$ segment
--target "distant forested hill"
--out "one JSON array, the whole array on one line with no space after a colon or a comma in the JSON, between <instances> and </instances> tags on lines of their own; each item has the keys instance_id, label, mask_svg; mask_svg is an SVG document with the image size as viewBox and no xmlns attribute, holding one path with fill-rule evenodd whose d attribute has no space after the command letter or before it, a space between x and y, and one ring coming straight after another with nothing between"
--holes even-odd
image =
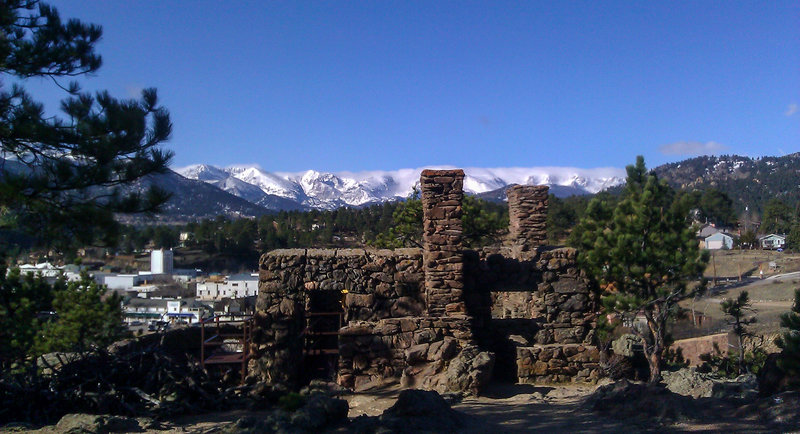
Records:
<instances>
[{"instance_id":1,"label":"distant forested hill","mask_svg":"<svg viewBox=\"0 0 800 434\"><path fill-rule=\"evenodd\" d=\"M715 188L727 194L734 202L734 206L739 213L747 206L751 211L762 212L765 204L772 198L779 199L794 209L800 204L800 152L793 154L777 157L752 158L734 155L710 156L702 156L660 166L654 169L657 174L675 187L690 191L696 190L701 191L711 188Z\"/></svg>"}]
</instances>

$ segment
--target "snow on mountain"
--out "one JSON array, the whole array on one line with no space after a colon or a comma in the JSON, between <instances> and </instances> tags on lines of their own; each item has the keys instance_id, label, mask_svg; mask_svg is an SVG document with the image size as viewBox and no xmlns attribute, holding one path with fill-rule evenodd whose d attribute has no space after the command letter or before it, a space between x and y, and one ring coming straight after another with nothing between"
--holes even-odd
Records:
<instances>
[{"instance_id":1,"label":"snow on mountain","mask_svg":"<svg viewBox=\"0 0 800 434\"><path fill-rule=\"evenodd\" d=\"M303 189L298 184L280 176L262 170L256 166L230 166L224 170L230 175L235 178L258 187L265 193L291 199L302 203L306 198Z\"/></svg>"},{"instance_id":2,"label":"snow on mountain","mask_svg":"<svg viewBox=\"0 0 800 434\"><path fill-rule=\"evenodd\" d=\"M233 194L257 203L258 193L240 184L244 183L256 187L263 193L291 200L301 205L321 209L332 209L342 206L357 206L384 201L406 198L418 184L422 168L387 171L343 172L334 173L311 170L303 172L267 172L256 166L232 166L223 169L205 165L195 165L176 170L187 178L203 180ZM617 168L602 168L586 169L563 167L535 167L531 168L466 168L464 186L466 193L477 194L493 191L512 184L546 185L568 187L559 191L594 193L625 182L625 170ZM437 166L438 170L452 168L448 166Z\"/></svg>"},{"instance_id":3,"label":"snow on mountain","mask_svg":"<svg viewBox=\"0 0 800 434\"><path fill-rule=\"evenodd\" d=\"M245 182L233 177L226 171L217 167L203 164L197 164L179 170L178 173L187 178L203 181L246 200L253 203L257 203L262 200L266 194L262 189L255 185Z\"/></svg>"},{"instance_id":4,"label":"snow on mountain","mask_svg":"<svg viewBox=\"0 0 800 434\"><path fill-rule=\"evenodd\" d=\"M230 175L222 169L210 165L202 164L196 164L175 171L186 178L200 180L209 183L213 183L221 181L229 177Z\"/></svg>"}]
</instances>

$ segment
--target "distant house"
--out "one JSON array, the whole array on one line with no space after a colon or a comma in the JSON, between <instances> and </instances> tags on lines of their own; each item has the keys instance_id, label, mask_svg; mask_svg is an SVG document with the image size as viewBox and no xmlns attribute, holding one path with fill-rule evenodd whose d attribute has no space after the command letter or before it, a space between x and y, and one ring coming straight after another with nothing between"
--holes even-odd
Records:
<instances>
[{"instance_id":1,"label":"distant house","mask_svg":"<svg viewBox=\"0 0 800 434\"><path fill-rule=\"evenodd\" d=\"M149 283L154 281L155 275L127 274L117 274L115 275L105 275L103 283L110 289L132 290L133 287Z\"/></svg>"},{"instance_id":2,"label":"distant house","mask_svg":"<svg viewBox=\"0 0 800 434\"><path fill-rule=\"evenodd\" d=\"M214 315L225 315L234 317L238 317L247 315L251 315L254 313L255 309L256 296L243 297L245 298L232 299L228 298L213 302Z\"/></svg>"},{"instance_id":3,"label":"distant house","mask_svg":"<svg viewBox=\"0 0 800 434\"><path fill-rule=\"evenodd\" d=\"M722 232L713 225L709 224L704 224L697 233L697 237L701 239L705 239L713 235Z\"/></svg>"},{"instance_id":4,"label":"distant house","mask_svg":"<svg viewBox=\"0 0 800 434\"><path fill-rule=\"evenodd\" d=\"M166 316L171 320L186 321L190 324L199 322L203 319L213 316L213 307L194 299L181 299L179 300L167 300L167 306L168 310Z\"/></svg>"},{"instance_id":5,"label":"distant house","mask_svg":"<svg viewBox=\"0 0 800 434\"><path fill-rule=\"evenodd\" d=\"M123 302L123 309L126 322L146 320L164 320L168 309L167 306L168 300L162 299L130 298Z\"/></svg>"},{"instance_id":6,"label":"distant house","mask_svg":"<svg viewBox=\"0 0 800 434\"><path fill-rule=\"evenodd\" d=\"M258 295L258 279L257 274L237 274L229 277L225 280L220 282L210 278L205 283L198 283L196 293L197 297L204 300L218 300L224 298L240 298Z\"/></svg>"},{"instance_id":7,"label":"distant house","mask_svg":"<svg viewBox=\"0 0 800 434\"><path fill-rule=\"evenodd\" d=\"M733 238L726 234L719 232L705 238L705 249L711 250L726 249L733 249Z\"/></svg>"},{"instance_id":8,"label":"distant house","mask_svg":"<svg viewBox=\"0 0 800 434\"><path fill-rule=\"evenodd\" d=\"M773 250L775 249L784 248L785 242L786 237L784 235L774 234L770 234L759 238L759 244L762 249L769 249Z\"/></svg>"}]
</instances>

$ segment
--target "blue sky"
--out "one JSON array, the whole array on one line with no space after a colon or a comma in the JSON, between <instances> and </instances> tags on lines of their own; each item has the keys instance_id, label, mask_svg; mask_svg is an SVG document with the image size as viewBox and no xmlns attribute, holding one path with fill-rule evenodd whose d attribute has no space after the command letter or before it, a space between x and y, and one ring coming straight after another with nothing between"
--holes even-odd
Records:
<instances>
[{"instance_id":1,"label":"blue sky","mask_svg":"<svg viewBox=\"0 0 800 434\"><path fill-rule=\"evenodd\" d=\"M700 154L778 155L800 151L800 3L795 1L740 2L736 1L619 2L575 1L484 2L414 1L239 2L117 1L51 1L63 15L102 25L105 33L98 49L105 63L96 76L81 80L85 90L106 89L119 98L134 95L143 87L156 87L174 122L174 134L167 146L175 152L174 167L203 162L218 165L254 163L269 171L393 169L443 164L466 167L563 166L585 167L625 166L642 153L650 167ZM59 91L50 83L41 80L28 87L53 110Z\"/></svg>"}]
</instances>

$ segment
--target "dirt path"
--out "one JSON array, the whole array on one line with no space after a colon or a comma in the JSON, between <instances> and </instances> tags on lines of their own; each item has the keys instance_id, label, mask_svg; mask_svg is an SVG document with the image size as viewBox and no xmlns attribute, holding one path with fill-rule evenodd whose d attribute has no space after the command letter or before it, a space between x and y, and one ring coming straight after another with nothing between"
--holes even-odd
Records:
<instances>
[{"instance_id":1,"label":"dirt path","mask_svg":"<svg viewBox=\"0 0 800 434\"><path fill-rule=\"evenodd\" d=\"M483 396L467 398L453 405L453 408L472 417L467 427L458 432L465 433L515 433L520 432L574 433L578 432L595 433L698 432L771 432L758 421L735 417L730 409L709 409L709 413L721 413L705 422L679 422L669 426L637 423L627 420L602 416L583 407L581 402L596 389L598 385L576 385L572 384L545 386L502 384L493 384ZM377 416L395 403L399 389L394 387L347 396L350 407L349 417L353 418L360 415Z\"/></svg>"},{"instance_id":2,"label":"dirt path","mask_svg":"<svg viewBox=\"0 0 800 434\"><path fill-rule=\"evenodd\" d=\"M582 399L593 391L597 386L587 385L564 385L544 386L501 384L494 384L482 397L470 397L453 405L454 409L471 416L471 422L460 432L469 433L505 433L537 431L559 433L588 432L644 432L648 431L625 422L600 417L588 410L581 408L580 403ZM399 389L392 387L346 397L350 405L350 418L361 415L377 416L396 402Z\"/></svg>"},{"instance_id":3,"label":"dirt path","mask_svg":"<svg viewBox=\"0 0 800 434\"><path fill-rule=\"evenodd\" d=\"M593 391L595 386L566 385L548 386L516 385L494 385L485 396L466 399L452 408L476 417L486 425L467 429L463 432L475 433L482 432L540 432L563 433L585 432L589 433L604 432L646 432L640 428L617 420L600 417L580 405L582 399Z\"/></svg>"},{"instance_id":4,"label":"dirt path","mask_svg":"<svg viewBox=\"0 0 800 434\"><path fill-rule=\"evenodd\" d=\"M460 433L518 433L527 432L572 433L577 432L598 433L687 432L769 432L757 421L738 418L727 408L707 422L683 422L668 426L634 424L630 421L601 416L585 408L581 404L584 398L592 393L598 385L554 385L550 386L501 384L493 384L483 396L466 398L452 405L454 409L467 415L467 426L459 430ZM239 419L246 416L266 417L269 411L231 411L179 417L163 424L159 428L146 431L156 433L219 433L228 428ZM349 402L350 410L348 416L352 419L361 415L378 416L395 403L400 390L396 385L357 394L342 396ZM55 426L50 426L34 432L45 434L56 433ZM335 432L346 432L344 427ZM709 413L716 413L715 409L709 409Z\"/></svg>"}]
</instances>

